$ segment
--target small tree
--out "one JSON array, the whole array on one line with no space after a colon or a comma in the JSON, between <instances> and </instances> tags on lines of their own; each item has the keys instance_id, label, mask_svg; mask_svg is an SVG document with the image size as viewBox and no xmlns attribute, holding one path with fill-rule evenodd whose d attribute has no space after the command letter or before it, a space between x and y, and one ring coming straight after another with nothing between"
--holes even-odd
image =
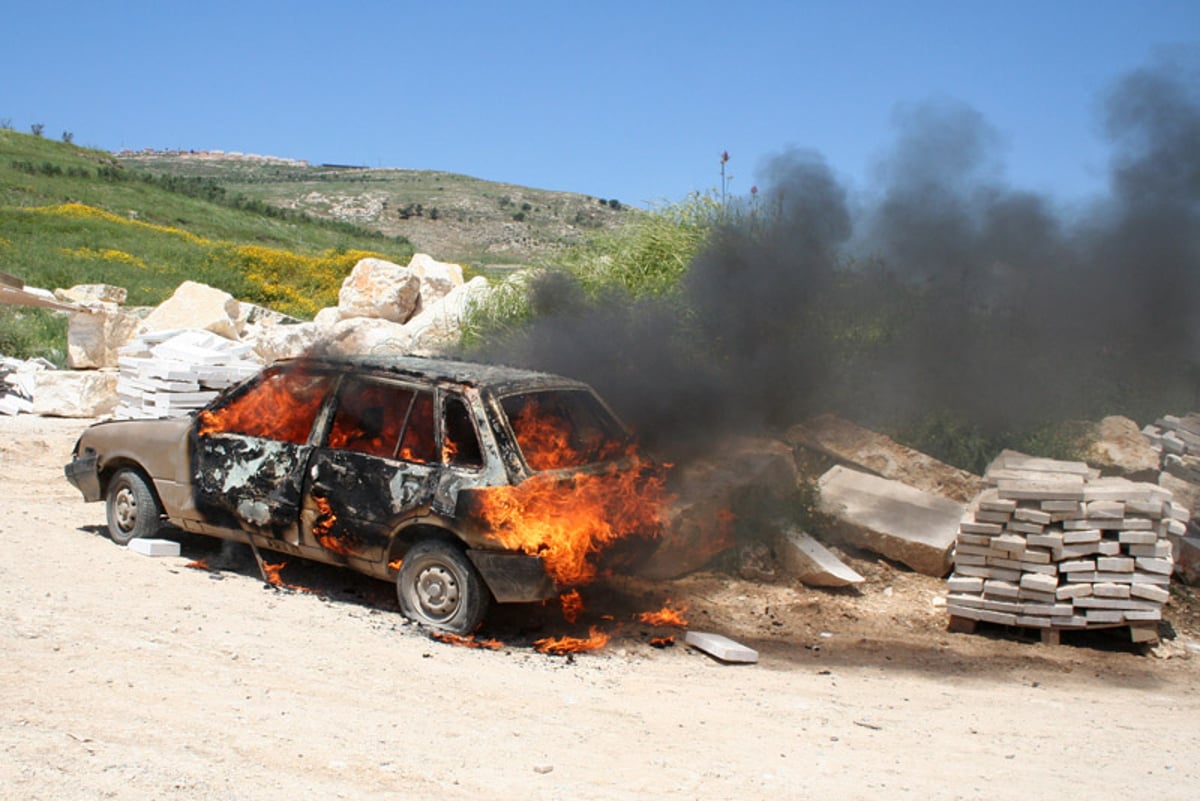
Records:
<instances>
[{"instance_id":1,"label":"small tree","mask_svg":"<svg viewBox=\"0 0 1200 801\"><path fill-rule=\"evenodd\" d=\"M67 131L63 131L62 136L62 142L68 144L72 144L74 136L73 132Z\"/></svg>"},{"instance_id":2,"label":"small tree","mask_svg":"<svg viewBox=\"0 0 1200 801\"><path fill-rule=\"evenodd\" d=\"M44 124L40 123L33 123L30 127L31 132L34 136L38 137L42 137L44 129Z\"/></svg>"},{"instance_id":3,"label":"small tree","mask_svg":"<svg viewBox=\"0 0 1200 801\"><path fill-rule=\"evenodd\" d=\"M0 129L7 130L12 130L13 126L11 118L0 118Z\"/></svg>"}]
</instances>

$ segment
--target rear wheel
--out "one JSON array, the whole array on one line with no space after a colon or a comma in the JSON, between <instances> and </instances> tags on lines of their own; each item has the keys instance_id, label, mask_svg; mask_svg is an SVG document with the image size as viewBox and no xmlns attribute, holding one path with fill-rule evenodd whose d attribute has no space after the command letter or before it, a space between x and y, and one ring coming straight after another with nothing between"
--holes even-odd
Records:
<instances>
[{"instance_id":1,"label":"rear wheel","mask_svg":"<svg viewBox=\"0 0 1200 801\"><path fill-rule=\"evenodd\" d=\"M481 578L461 547L434 539L415 544L405 556L396 580L398 598L403 614L414 621L457 634L469 634L477 628L486 614L490 601L490 595Z\"/></svg>"},{"instance_id":2,"label":"rear wheel","mask_svg":"<svg viewBox=\"0 0 1200 801\"><path fill-rule=\"evenodd\" d=\"M123 469L115 474L109 483L106 495L106 510L108 531L112 540L120 545L127 545L132 539L155 536L161 524L161 508L145 476L137 470Z\"/></svg>"}]
</instances>

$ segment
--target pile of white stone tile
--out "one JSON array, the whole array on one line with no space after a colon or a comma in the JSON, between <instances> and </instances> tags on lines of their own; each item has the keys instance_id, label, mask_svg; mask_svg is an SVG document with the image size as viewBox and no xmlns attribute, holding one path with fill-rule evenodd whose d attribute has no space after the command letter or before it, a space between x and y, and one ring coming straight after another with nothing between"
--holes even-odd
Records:
<instances>
[{"instance_id":1,"label":"pile of white stone tile","mask_svg":"<svg viewBox=\"0 0 1200 801\"><path fill-rule=\"evenodd\" d=\"M218 395L219 391L258 372L262 366L252 355L252 346L230 340L207 331L173 330L143 335L121 348L118 362L120 371L117 387L119 402L114 416L118 418L149 418L182 416L201 408Z\"/></svg>"},{"instance_id":2,"label":"pile of white stone tile","mask_svg":"<svg viewBox=\"0 0 1200 801\"><path fill-rule=\"evenodd\" d=\"M1162 465L1164 470L1179 478L1194 484L1200 484L1200 413L1193 413L1182 417L1167 415L1142 429L1143 434L1148 438L1154 448L1162 454Z\"/></svg>"},{"instance_id":3,"label":"pile of white stone tile","mask_svg":"<svg viewBox=\"0 0 1200 801\"><path fill-rule=\"evenodd\" d=\"M982 492L961 524L955 548L954 569L948 580L947 608L952 618L1044 629L1076 629L1127 624L1149 626L1161 618L1173 569L1171 537L1184 534L1189 511L1173 501L1171 492L1156 485L1100 476L1084 463L1041 459L1006 450L989 467L984 479L991 486Z\"/></svg>"},{"instance_id":4,"label":"pile of white stone tile","mask_svg":"<svg viewBox=\"0 0 1200 801\"><path fill-rule=\"evenodd\" d=\"M0 413L12 416L22 413L31 413L33 409L32 399L36 372L47 369L53 369L53 365L44 359L36 358L24 361L8 357L0 356Z\"/></svg>"}]
</instances>

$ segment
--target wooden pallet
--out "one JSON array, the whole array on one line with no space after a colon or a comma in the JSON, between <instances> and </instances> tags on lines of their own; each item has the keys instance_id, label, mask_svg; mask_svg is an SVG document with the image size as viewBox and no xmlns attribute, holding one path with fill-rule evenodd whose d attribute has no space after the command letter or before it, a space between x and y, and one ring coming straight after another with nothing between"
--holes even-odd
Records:
<instances>
[{"instance_id":1,"label":"wooden pallet","mask_svg":"<svg viewBox=\"0 0 1200 801\"><path fill-rule=\"evenodd\" d=\"M1033 628L1021 626L1008 626L1004 628L1039 632L1042 645L1060 645L1062 632L1091 631L1102 629L1129 628L1131 643L1154 645L1159 642L1157 621L1138 621L1138 622L1115 624L1099 624L1086 627L1054 628ZM982 621L951 615L948 627L950 632L974 634Z\"/></svg>"}]
</instances>

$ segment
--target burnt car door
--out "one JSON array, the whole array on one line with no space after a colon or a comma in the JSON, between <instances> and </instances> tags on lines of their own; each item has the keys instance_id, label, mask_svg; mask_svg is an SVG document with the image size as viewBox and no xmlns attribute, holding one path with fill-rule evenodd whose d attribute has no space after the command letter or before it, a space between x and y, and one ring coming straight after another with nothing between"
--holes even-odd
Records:
<instances>
[{"instance_id":1,"label":"burnt car door","mask_svg":"<svg viewBox=\"0 0 1200 801\"><path fill-rule=\"evenodd\" d=\"M296 544L303 475L313 448L308 443L317 417L337 379L333 373L308 370L296 362L265 369L260 375L199 413L192 434L192 473L195 508L203 520L210 524L270 536Z\"/></svg>"},{"instance_id":2,"label":"burnt car door","mask_svg":"<svg viewBox=\"0 0 1200 801\"><path fill-rule=\"evenodd\" d=\"M303 492L302 534L304 545L324 550L323 558L338 561L337 555L377 562L384 558L392 530L402 518L419 513L433 502L440 466L434 390L369 376L347 377L340 388L326 439L313 453Z\"/></svg>"}]
</instances>

